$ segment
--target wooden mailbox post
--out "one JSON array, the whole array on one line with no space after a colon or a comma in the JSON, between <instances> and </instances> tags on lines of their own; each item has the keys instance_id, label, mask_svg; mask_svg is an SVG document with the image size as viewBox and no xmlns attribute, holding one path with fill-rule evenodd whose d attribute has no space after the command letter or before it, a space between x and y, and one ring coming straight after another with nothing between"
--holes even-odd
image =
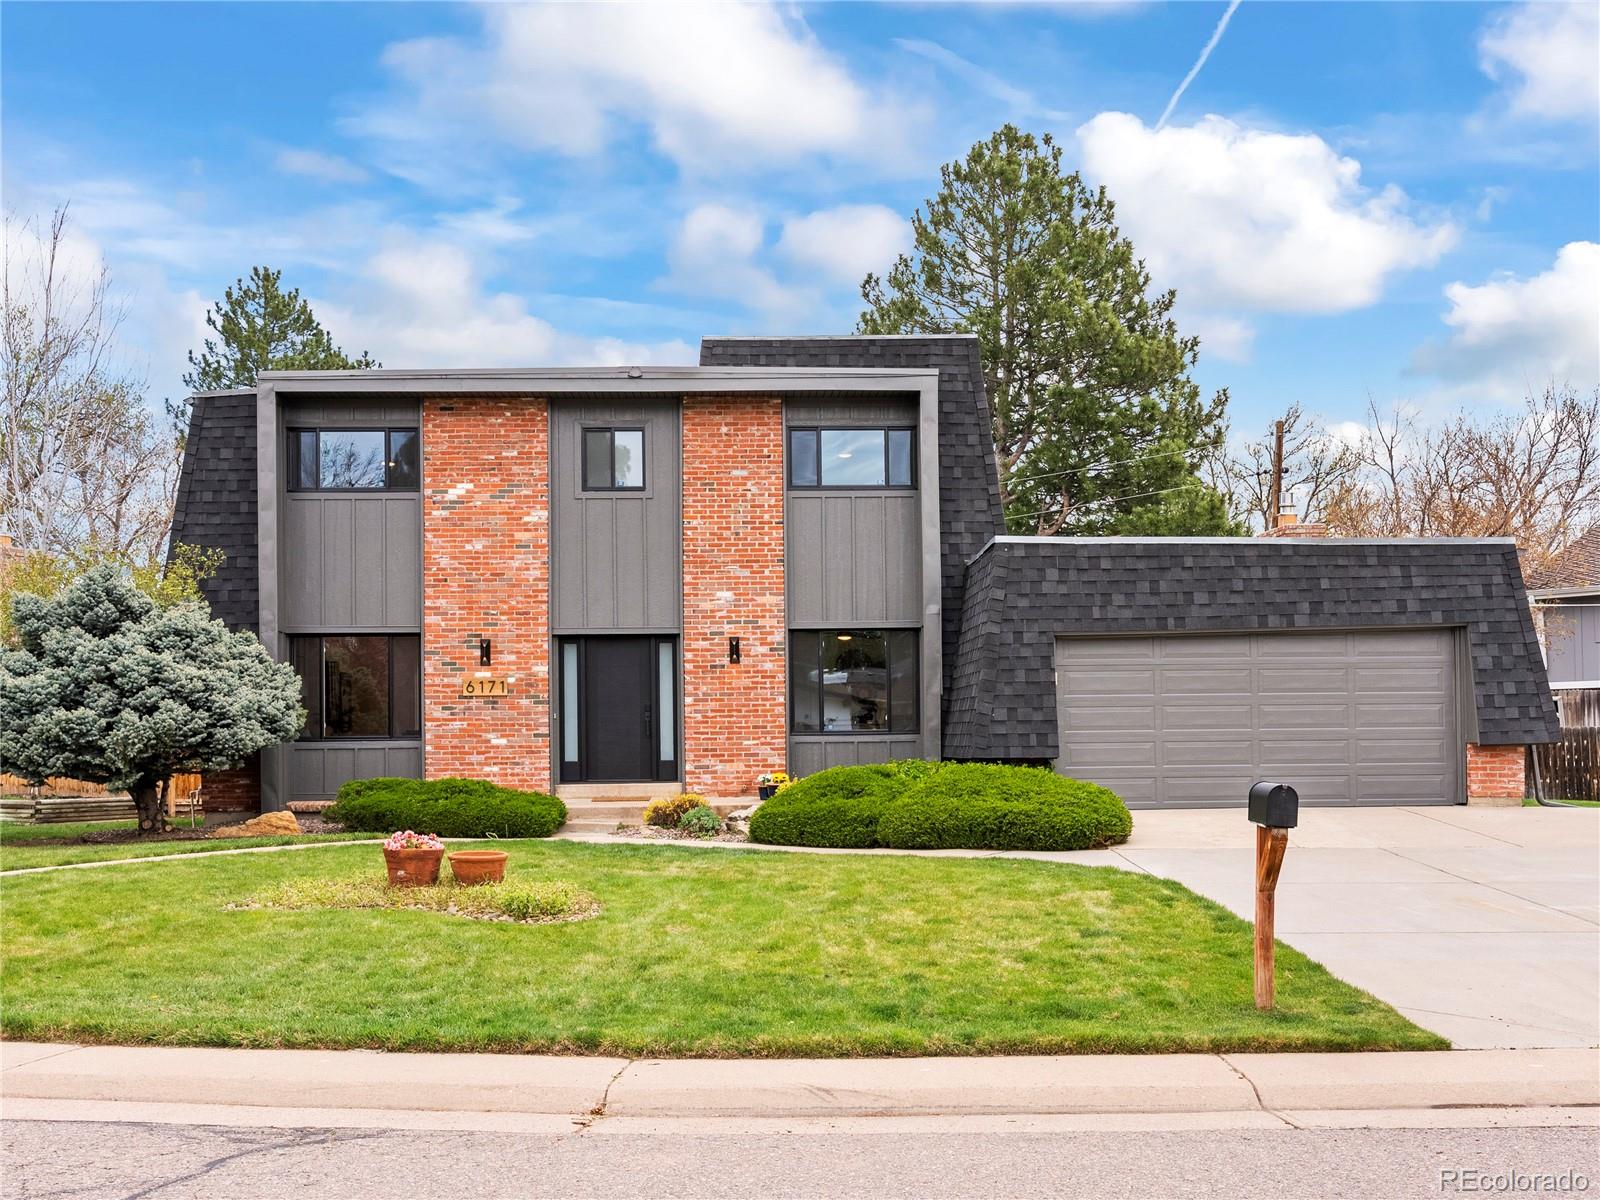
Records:
<instances>
[{"instance_id":1,"label":"wooden mailbox post","mask_svg":"<svg viewBox=\"0 0 1600 1200\"><path fill-rule=\"evenodd\" d=\"M1275 987L1274 960L1275 892L1287 844L1288 830L1298 823L1298 796L1295 789L1285 784L1258 782L1249 789L1248 818L1257 825L1255 869L1254 992L1257 1009L1271 1009L1274 1004Z\"/></svg>"}]
</instances>

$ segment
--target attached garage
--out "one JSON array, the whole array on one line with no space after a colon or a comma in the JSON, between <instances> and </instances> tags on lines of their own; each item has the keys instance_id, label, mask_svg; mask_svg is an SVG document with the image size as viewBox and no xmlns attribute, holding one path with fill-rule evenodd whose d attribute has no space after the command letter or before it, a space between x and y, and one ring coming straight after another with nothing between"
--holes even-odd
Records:
<instances>
[{"instance_id":1,"label":"attached garage","mask_svg":"<svg viewBox=\"0 0 1600 1200\"><path fill-rule=\"evenodd\" d=\"M1457 633L1451 628L1352 632L1286 632L1057 638L1055 655L1060 772L1107 785L1135 807L1240 806L1252 781L1269 777L1291 783L1306 803L1336 805L1451 804L1462 799L1462 758L1456 666Z\"/></svg>"}]
</instances>

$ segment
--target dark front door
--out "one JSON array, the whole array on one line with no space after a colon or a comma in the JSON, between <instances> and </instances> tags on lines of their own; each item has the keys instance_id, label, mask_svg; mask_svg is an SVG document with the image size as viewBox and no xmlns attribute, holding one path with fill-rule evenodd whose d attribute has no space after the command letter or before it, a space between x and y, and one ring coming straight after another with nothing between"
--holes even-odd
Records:
<instances>
[{"instance_id":1,"label":"dark front door","mask_svg":"<svg viewBox=\"0 0 1600 1200\"><path fill-rule=\"evenodd\" d=\"M563 717L569 727L563 730L562 780L603 782L646 781L676 778L676 657L674 640L656 637L588 637L562 643Z\"/></svg>"}]
</instances>

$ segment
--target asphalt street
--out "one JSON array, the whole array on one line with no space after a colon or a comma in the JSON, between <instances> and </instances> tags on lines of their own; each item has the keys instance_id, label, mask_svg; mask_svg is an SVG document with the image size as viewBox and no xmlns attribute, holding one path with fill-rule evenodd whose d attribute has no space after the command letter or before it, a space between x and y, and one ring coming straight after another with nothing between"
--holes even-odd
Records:
<instances>
[{"instance_id":1,"label":"asphalt street","mask_svg":"<svg viewBox=\"0 0 1600 1200\"><path fill-rule=\"evenodd\" d=\"M1125 1132L963 1130L959 1123L913 1132L862 1119L747 1131L699 1131L691 1121L665 1132L661 1122L540 1133L447 1132L385 1129L269 1128L90 1122L14 1121L4 1123L1 1192L7 1199L255 1200L304 1195L359 1200L542 1197L990 1197L1210 1197L1247 1198L1349 1197L1398 1198L1485 1194L1600 1195L1600 1139L1595 1128L1359 1129L1231 1129ZM1580 1174L1586 1187L1533 1189L1533 1178ZM1488 1181L1517 1182L1522 1189L1493 1188Z\"/></svg>"}]
</instances>

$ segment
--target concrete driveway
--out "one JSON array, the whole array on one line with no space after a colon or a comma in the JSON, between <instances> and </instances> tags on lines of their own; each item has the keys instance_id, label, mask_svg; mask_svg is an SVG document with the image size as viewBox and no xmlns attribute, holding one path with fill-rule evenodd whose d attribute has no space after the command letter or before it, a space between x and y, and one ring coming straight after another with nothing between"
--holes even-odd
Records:
<instances>
[{"instance_id":1,"label":"concrete driveway","mask_svg":"<svg viewBox=\"0 0 1600 1200\"><path fill-rule=\"evenodd\" d=\"M1454 807L1303 809L1291 838L1278 890L1278 937L1462 1048L1600 1046L1600 810ZM1242 810L1136 811L1133 838L1112 852L1140 870L1177 880L1248 918L1253 914L1253 831Z\"/></svg>"}]
</instances>

